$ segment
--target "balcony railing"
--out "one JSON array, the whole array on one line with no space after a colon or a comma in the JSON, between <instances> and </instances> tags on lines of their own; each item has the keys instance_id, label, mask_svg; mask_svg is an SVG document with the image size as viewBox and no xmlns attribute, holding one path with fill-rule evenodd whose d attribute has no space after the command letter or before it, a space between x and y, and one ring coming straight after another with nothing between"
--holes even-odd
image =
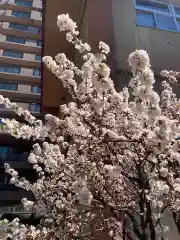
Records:
<instances>
[{"instance_id":1,"label":"balcony railing","mask_svg":"<svg viewBox=\"0 0 180 240\"><path fill-rule=\"evenodd\" d=\"M26 44L22 45L24 44L15 43L13 42L9 42L4 40L3 42L0 42L0 49L6 49L13 50L17 51L18 50L22 52L37 54L41 54L41 48L37 46L30 46Z\"/></svg>"},{"instance_id":2,"label":"balcony railing","mask_svg":"<svg viewBox=\"0 0 180 240\"><path fill-rule=\"evenodd\" d=\"M5 28L2 26L2 23L0 26L0 34L10 36L14 36L21 37L32 40L41 40L41 38L42 38L40 33L34 33L26 31L18 30L17 29Z\"/></svg>"},{"instance_id":3,"label":"balcony railing","mask_svg":"<svg viewBox=\"0 0 180 240\"><path fill-rule=\"evenodd\" d=\"M7 22L20 24L36 27L41 27L42 25L42 20L32 19L28 19L20 18L12 16L4 15L6 14L1 14L0 17L0 22Z\"/></svg>"},{"instance_id":4,"label":"balcony railing","mask_svg":"<svg viewBox=\"0 0 180 240\"><path fill-rule=\"evenodd\" d=\"M29 7L25 6L24 6L13 4L3 3L5 4L0 4L0 9L4 10L8 10L6 9L11 10L17 11L28 12L26 13L33 11L31 10L38 11L41 9L36 7L30 6L32 7L28 6Z\"/></svg>"},{"instance_id":5,"label":"balcony railing","mask_svg":"<svg viewBox=\"0 0 180 240\"><path fill-rule=\"evenodd\" d=\"M29 211L25 210L22 205L23 204L19 204L19 205L4 207L0 207L0 214L6 214L10 213L19 214L29 214L36 213L36 211L37 210L33 209Z\"/></svg>"}]
</instances>

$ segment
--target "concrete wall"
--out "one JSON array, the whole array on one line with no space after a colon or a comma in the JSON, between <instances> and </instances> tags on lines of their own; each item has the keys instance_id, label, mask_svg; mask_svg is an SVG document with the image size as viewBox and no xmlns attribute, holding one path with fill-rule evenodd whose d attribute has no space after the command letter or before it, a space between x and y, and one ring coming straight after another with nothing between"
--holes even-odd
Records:
<instances>
[{"instance_id":1,"label":"concrete wall","mask_svg":"<svg viewBox=\"0 0 180 240\"><path fill-rule=\"evenodd\" d=\"M111 54L109 58L109 62L112 72L112 77L118 89L127 84L127 81L130 77L128 73L129 67L127 61L129 54L136 49L143 49L147 50L151 59L152 68L157 75L162 69L173 69L180 72L180 55L178 49L179 49L180 35L179 33L151 28L136 26L136 12L133 0L94 0L88 1L79 0L75 2L70 0L61 1L55 0L53 5L50 0L47 0L45 8L44 55L49 55L53 57L59 52L65 52L69 58L74 58L76 63L80 62L80 56L74 52L70 44L66 42L64 34L60 33L56 23L57 15L63 13L69 13L72 18L81 26L81 35L92 47L95 53L100 40L104 41L109 44L111 50ZM44 67L43 74L43 95L42 104L45 106L58 108L67 93L66 91L62 90L62 86L58 80ZM125 78L122 82L122 75L116 74L116 70L125 70ZM172 0L171 3L180 5L180 0Z\"/></svg>"},{"instance_id":2,"label":"concrete wall","mask_svg":"<svg viewBox=\"0 0 180 240\"><path fill-rule=\"evenodd\" d=\"M73 53L73 48L65 39L64 33L60 33L59 29L57 26L57 15L65 13L63 14L69 13L70 17L78 23L80 19L83 0L78 0L74 1L68 0L61 1L57 0L53 0L53 5L51 0L45 0L45 10L44 17L45 15L44 24L44 31L43 37L44 41L43 54L45 56L50 56L54 57L56 55L60 52L65 52L68 58L72 59ZM42 104L44 112L51 112L54 114L59 114L59 106L64 102L68 95L67 91L63 89L62 85L58 79L51 73L48 71L44 65L42 75L43 79L42 88Z\"/></svg>"},{"instance_id":3,"label":"concrete wall","mask_svg":"<svg viewBox=\"0 0 180 240\"><path fill-rule=\"evenodd\" d=\"M133 0L113 0L112 3L113 18L114 36L115 42L116 56L118 63L118 69L128 69L127 59L129 54L136 49L143 49L147 50L151 58L152 66L154 70L158 73L163 69L172 69L180 71L180 55L178 49L179 49L180 35L179 33L162 30L151 28L136 26L136 13L134 4ZM171 3L178 4L180 5L180 0L172 0Z\"/></svg>"},{"instance_id":4,"label":"concrete wall","mask_svg":"<svg viewBox=\"0 0 180 240\"><path fill-rule=\"evenodd\" d=\"M49 55L53 57L60 52L64 52L69 58L74 60L77 65L80 63L80 56L76 53L72 47L65 39L64 34L59 32L57 25L57 15L64 13L69 13L70 17L78 24L81 34L82 38L92 46L93 52L96 52L97 47L100 40L101 40L109 44L113 53L113 44L112 9L112 5L111 0L78 0L74 1L68 0L58 1L60 0L54 0L53 5L50 0L46 0L45 9L44 36L44 51L43 55ZM59 80L57 79L44 67L43 72L42 100L42 104L44 107L44 111L52 111L52 108L56 109L58 113L60 104L69 101L68 95L67 91L63 89L61 84ZM113 69L113 54L109 57L109 61ZM98 11L103 7L103 11Z\"/></svg>"}]
</instances>

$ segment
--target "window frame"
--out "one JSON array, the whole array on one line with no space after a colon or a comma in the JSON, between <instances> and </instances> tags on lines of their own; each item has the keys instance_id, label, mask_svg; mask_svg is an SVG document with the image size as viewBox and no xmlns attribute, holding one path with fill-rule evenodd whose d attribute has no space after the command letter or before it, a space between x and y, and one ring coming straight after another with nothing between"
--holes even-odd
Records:
<instances>
[{"instance_id":1,"label":"window frame","mask_svg":"<svg viewBox=\"0 0 180 240\"><path fill-rule=\"evenodd\" d=\"M40 94L41 92L41 88L38 84L37 86L33 85L35 86L31 86L31 92L33 93ZM38 90L39 91L35 91L32 89L37 88Z\"/></svg>"},{"instance_id":2,"label":"window frame","mask_svg":"<svg viewBox=\"0 0 180 240\"><path fill-rule=\"evenodd\" d=\"M15 3L16 5L28 7L32 7L33 1L27 1L19 0L15 0ZM18 1L23 3L25 4L17 4L16 2Z\"/></svg>"},{"instance_id":3,"label":"window frame","mask_svg":"<svg viewBox=\"0 0 180 240\"><path fill-rule=\"evenodd\" d=\"M148 0L146 1L151 2L155 4L159 4L166 5L168 7L169 11L169 13L168 13L154 9L150 9L145 7L138 6L136 2L139 0L134 0L136 8L137 9L146 11L150 11L150 12L163 14L164 13L166 15L170 15L171 17L172 13L172 10L169 5L171 4L161 2L161 1L152 0Z\"/></svg>"},{"instance_id":4,"label":"window frame","mask_svg":"<svg viewBox=\"0 0 180 240\"><path fill-rule=\"evenodd\" d=\"M20 31L28 32L28 26L22 24L10 23L9 22L9 26L10 29L14 29ZM16 26L22 26L26 28L26 30L24 29L14 28L10 27L11 26L13 25Z\"/></svg>"},{"instance_id":5,"label":"window frame","mask_svg":"<svg viewBox=\"0 0 180 240\"><path fill-rule=\"evenodd\" d=\"M24 12L12 10L11 15L12 16L25 19L30 19L30 14L26 12ZM21 16L19 15L24 14L28 17Z\"/></svg>"},{"instance_id":6,"label":"window frame","mask_svg":"<svg viewBox=\"0 0 180 240\"><path fill-rule=\"evenodd\" d=\"M33 76L38 77L42 76L41 75L41 69L37 68L34 68L33 71ZM35 75L34 73L38 70L39 71L39 75Z\"/></svg>"},{"instance_id":7,"label":"window frame","mask_svg":"<svg viewBox=\"0 0 180 240\"><path fill-rule=\"evenodd\" d=\"M35 54L35 61L40 62L41 62L41 57L42 59L41 55L37 54Z\"/></svg>"},{"instance_id":8,"label":"window frame","mask_svg":"<svg viewBox=\"0 0 180 240\"><path fill-rule=\"evenodd\" d=\"M19 59L23 59L24 53L22 52L14 51L7 49L3 49L3 54L2 55L6 57L14 58L17 59L15 58ZM12 55L15 54L21 54L19 57L15 56L11 56L12 53ZM7 55L4 53L9 53Z\"/></svg>"},{"instance_id":9,"label":"window frame","mask_svg":"<svg viewBox=\"0 0 180 240\"><path fill-rule=\"evenodd\" d=\"M42 47L42 40L37 40L37 45L38 47Z\"/></svg>"},{"instance_id":10,"label":"window frame","mask_svg":"<svg viewBox=\"0 0 180 240\"><path fill-rule=\"evenodd\" d=\"M180 17L180 14L178 15L175 10L176 7L180 9L180 5L175 4L171 4L172 6L172 12L173 10L174 14L176 17Z\"/></svg>"},{"instance_id":11,"label":"window frame","mask_svg":"<svg viewBox=\"0 0 180 240\"><path fill-rule=\"evenodd\" d=\"M18 84L12 83L0 82L0 91L1 90L13 91L17 91L18 87ZM7 86L7 88L5 88L1 87L1 85L4 86L2 85ZM14 89L13 89L9 87L9 90L8 87L9 86L14 86Z\"/></svg>"},{"instance_id":12,"label":"window frame","mask_svg":"<svg viewBox=\"0 0 180 240\"><path fill-rule=\"evenodd\" d=\"M28 108L29 111L32 112L40 113L40 107L41 107L39 103L29 103ZM31 106L35 106L35 110L33 110L32 111ZM39 107L38 112L36 108L38 107L38 109Z\"/></svg>"},{"instance_id":13,"label":"window frame","mask_svg":"<svg viewBox=\"0 0 180 240\"><path fill-rule=\"evenodd\" d=\"M2 74L2 72L10 74L20 74L21 70L21 67L19 67L13 66L15 67L11 66L8 66L0 65L0 69L1 67L5 69L7 71L0 71ZM10 70L10 68L18 70L17 72L15 71L8 71L9 68Z\"/></svg>"},{"instance_id":14,"label":"window frame","mask_svg":"<svg viewBox=\"0 0 180 240\"><path fill-rule=\"evenodd\" d=\"M154 9L150 9L145 7L138 6L137 3L138 0L134 0L134 4L136 11L148 13L148 12L153 14L154 19L156 27L155 28L162 30L174 32L180 32L180 28L177 22L177 19L180 19L180 15L176 14L175 10L175 6L176 7L180 8L180 5L169 3L165 3L161 1L153 0L148 0L148 2L151 2L155 4L162 4L167 6L169 10L169 13L168 13ZM176 30L172 30L164 28L160 28L157 19L156 15L161 15L165 17L171 17L173 20L175 24ZM140 26L147 27L146 25L138 25ZM155 27L151 27L149 28L153 28Z\"/></svg>"},{"instance_id":15,"label":"window frame","mask_svg":"<svg viewBox=\"0 0 180 240\"><path fill-rule=\"evenodd\" d=\"M151 26L137 24L137 22L135 23L139 26L144 27L144 26L150 28L157 28L157 22L155 21L155 17L153 12L147 11L136 9L136 18L137 16L137 12L148 15L148 14L153 16L154 24L155 22L155 27Z\"/></svg>"},{"instance_id":16,"label":"window frame","mask_svg":"<svg viewBox=\"0 0 180 240\"><path fill-rule=\"evenodd\" d=\"M24 38L19 37L15 36L6 36L6 42L15 43L21 44L25 44L26 43L26 39ZM17 41L13 41L13 39L19 40ZM19 41L23 40L23 43ZM8 38L10 39L12 40L8 40Z\"/></svg>"}]
</instances>

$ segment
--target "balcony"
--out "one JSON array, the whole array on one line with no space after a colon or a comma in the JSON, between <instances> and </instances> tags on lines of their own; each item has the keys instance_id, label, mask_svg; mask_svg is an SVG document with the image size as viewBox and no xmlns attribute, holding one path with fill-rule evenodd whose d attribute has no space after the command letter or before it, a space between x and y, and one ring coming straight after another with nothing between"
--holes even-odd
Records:
<instances>
[{"instance_id":1,"label":"balcony","mask_svg":"<svg viewBox=\"0 0 180 240\"><path fill-rule=\"evenodd\" d=\"M1 27L3 26L1 24L0 29L0 34L2 34L8 36L14 36L21 37L32 40L41 40L42 38L41 34L39 33L33 33L26 31L19 30L8 28Z\"/></svg>"},{"instance_id":2,"label":"balcony","mask_svg":"<svg viewBox=\"0 0 180 240\"><path fill-rule=\"evenodd\" d=\"M10 83L8 82L15 83L31 85L40 85L41 81L41 77L31 76L24 75L18 74L12 74L4 72L0 72L0 79L3 79L3 83L4 82Z\"/></svg>"},{"instance_id":3,"label":"balcony","mask_svg":"<svg viewBox=\"0 0 180 240\"><path fill-rule=\"evenodd\" d=\"M24 209L22 205L20 203L19 205L11 206L4 207L0 207L0 214L9 214L9 213L13 214L11 213L16 214L29 214L36 213L36 210L35 209L33 210L28 211Z\"/></svg>"},{"instance_id":4,"label":"balcony","mask_svg":"<svg viewBox=\"0 0 180 240\"><path fill-rule=\"evenodd\" d=\"M11 57L0 56L0 65L8 65L6 66L13 65L15 62L16 64L17 65L21 67L28 68L41 68L41 62L38 62L34 60L34 61L26 59L10 58Z\"/></svg>"},{"instance_id":5,"label":"balcony","mask_svg":"<svg viewBox=\"0 0 180 240\"><path fill-rule=\"evenodd\" d=\"M13 16L10 16L3 14L1 15L0 16L0 22L6 22L18 24L21 24L34 27L38 27L41 28L42 24L42 20L33 19L29 18L31 19L26 19Z\"/></svg>"},{"instance_id":6,"label":"balcony","mask_svg":"<svg viewBox=\"0 0 180 240\"><path fill-rule=\"evenodd\" d=\"M39 11L39 8L33 7L34 6L30 7L22 6L14 4L10 5L12 4L0 4L0 9L4 10L8 10L6 9L11 10L24 12L29 13L31 13L32 10L37 11Z\"/></svg>"},{"instance_id":7,"label":"balcony","mask_svg":"<svg viewBox=\"0 0 180 240\"><path fill-rule=\"evenodd\" d=\"M16 91L4 90L0 90L0 95L2 95L6 97L11 99L11 101L17 102L34 103L40 103L40 94L34 93L28 92L30 93L23 93ZM4 82L4 79L3 80Z\"/></svg>"},{"instance_id":8,"label":"balcony","mask_svg":"<svg viewBox=\"0 0 180 240\"><path fill-rule=\"evenodd\" d=\"M14 118L18 121L22 123L26 122L25 121L23 117L19 116L18 117L14 111L10 109L3 108L1 109L0 110L0 117L3 118L7 118L12 119ZM42 114L37 112L38 113L34 112L31 114L34 115L36 118L44 120L43 119L43 118Z\"/></svg>"},{"instance_id":9,"label":"balcony","mask_svg":"<svg viewBox=\"0 0 180 240\"><path fill-rule=\"evenodd\" d=\"M4 41L5 42L0 42L0 49L6 49L13 50L18 51L16 50L27 53L41 54L41 48L32 46L29 46L25 44L21 44L15 43Z\"/></svg>"}]
</instances>

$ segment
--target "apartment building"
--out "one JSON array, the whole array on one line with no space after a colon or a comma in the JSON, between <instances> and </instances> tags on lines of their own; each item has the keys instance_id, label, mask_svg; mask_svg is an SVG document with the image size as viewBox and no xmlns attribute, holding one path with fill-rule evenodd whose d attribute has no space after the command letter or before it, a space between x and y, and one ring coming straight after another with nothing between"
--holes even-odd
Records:
<instances>
[{"instance_id":1,"label":"apartment building","mask_svg":"<svg viewBox=\"0 0 180 240\"><path fill-rule=\"evenodd\" d=\"M164 69L171 70L180 71L180 54L179 50L180 38L180 0L89 0L78 0L74 1L68 0L52 0L45 0L44 39L44 48L43 55L49 55L53 57L59 52L63 52L78 65L78 58L71 45L66 42L64 35L60 33L56 23L57 15L64 13L69 13L72 19L76 21L79 26L82 38L91 45L95 52L99 41L101 40L107 43L111 49L111 53L109 60L112 76L116 87L119 91L123 86L127 86L131 75L127 60L130 53L137 49L143 49L147 51L151 59L151 63L156 77L156 89L159 90L161 83L160 71ZM68 102L67 92L63 88L59 80L54 77L44 66L42 73L43 81L42 111L59 115L59 105ZM174 225L171 214L167 214L164 220L163 224L170 226L169 239L179 240L176 227ZM177 94L180 94L179 89L175 88Z\"/></svg>"},{"instance_id":2,"label":"apartment building","mask_svg":"<svg viewBox=\"0 0 180 240\"><path fill-rule=\"evenodd\" d=\"M161 80L159 75L160 71L164 69L180 71L180 56L179 52L180 34L180 0L98 0L94 1L90 0L77 0L72 2L71 0L53 0L53 5L50 0L45 0L45 9L44 50L43 55L55 56L59 52L65 52L70 59L77 61L75 54L70 44L66 42L65 38L56 25L56 16L63 13L69 13L72 18L78 23L81 33L82 38L90 44L95 52L99 41L101 40L109 44L111 50L111 54L109 58L112 74L117 89L121 89L123 86L128 84L130 74L127 59L130 53L136 49L143 49L147 50L151 59L152 67L157 76L156 86L159 90ZM67 100L66 93L57 79L44 67L42 72L43 78L43 85L42 108L43 112L52 112L59 115L59 105ZM48 85L51 81L51 86Z\"/></svg>"},{"instance_id":3,"label":"apartment building","mask_svg":"<svg viewBox=\"0 0 180 240\"><path fill-rule=\"evenodd\" d=\"M42 28L42 0L2 0L3 4L0 4L0 23L1 21L0 30L0 94L5 96L16 102L25 109L28 109L33 112L40 112L41 78L41 68Z\"/></svg>"},{"instance_id":4,"label":"apartment building","mask_svg":"<svg viewBox=\"0 0 180 240\"><path fill-rule=\"evenodd\" d=\"M29 109L36 116L40 117L41 87L41 60L42 38L42 0L0 0L0 94L9 98L12 102L16 102L25 109ZM29 199L33 199L33 196L31 192L27 192L14 186L9 182L10 178L4 171L4 163L8 163L20 173L20 176L25 177L31 181L36 180L36 174L27 160L28 156L33 144L31 141L17 140L11 137L0 134L0 216L1 218L21 215L24 218L31 216L30 212L25 212L21 204L21 200L24 196ZM4 108L4 106L0 106L0 117L14 117L15 115L12 111Z\"/></svg>"}]
</instances>

